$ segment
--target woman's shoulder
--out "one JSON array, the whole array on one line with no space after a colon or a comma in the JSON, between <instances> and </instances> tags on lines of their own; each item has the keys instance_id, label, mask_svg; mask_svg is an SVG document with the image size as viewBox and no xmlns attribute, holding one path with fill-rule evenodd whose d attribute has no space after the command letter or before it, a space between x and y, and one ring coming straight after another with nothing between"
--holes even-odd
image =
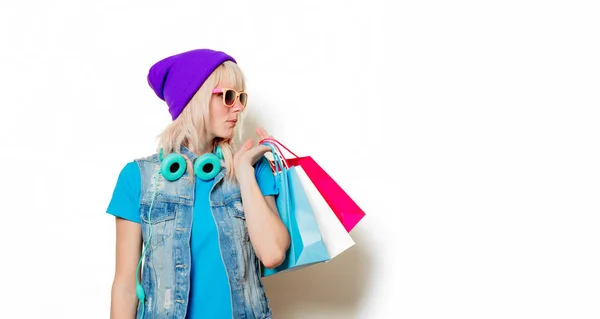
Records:
<instances>
[{"instance_id":1,"label":"woman's shoulder","mask_svg":"<svg viewBox=\"0 0 600 319\"><path fill-rule=\"evenodd\" d=\"M271 169L271 163L269 159L265 156L264 155L254 164L254 168L257 169Z\"/></svg>"},{"instance_id":2,"label":"woman's shoulder","mask_svg":"<svg viewBox=\"0 0 600 319\"><path fill-rule=\"evenodd\" d=\"M122 168L120 174L120 178L128 178L134 176L139 176L139 166L135 159L131 161L126 163Z\"/></svg>"}]
</instances>

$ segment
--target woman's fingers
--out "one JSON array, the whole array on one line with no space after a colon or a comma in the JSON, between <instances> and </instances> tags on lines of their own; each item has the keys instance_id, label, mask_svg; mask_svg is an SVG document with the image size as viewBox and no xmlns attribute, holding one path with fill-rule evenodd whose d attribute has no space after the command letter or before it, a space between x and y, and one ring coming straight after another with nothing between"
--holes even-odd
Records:
<instances>
[{"instance_id":1,"label":"woman's fingers","mask_svg":"<svg viewBox=\"0 0 600 319\"><path fill-rule=\"evenodd\" d=\"M256 132L259 138L262 140L262 139L271 138L266 131L261 127L260 127L256 129Z\"/></svg>"}]
</instances>

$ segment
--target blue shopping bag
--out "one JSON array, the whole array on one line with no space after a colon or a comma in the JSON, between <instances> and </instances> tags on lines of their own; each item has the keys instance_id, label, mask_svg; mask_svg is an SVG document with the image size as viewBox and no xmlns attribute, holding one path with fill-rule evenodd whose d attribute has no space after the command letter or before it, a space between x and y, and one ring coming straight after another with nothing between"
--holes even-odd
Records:
<instances>
[{"instance_id":1,"label":"blue shopping bag","mask_svg":"<svg viewBox=\"0 0 600 319\"><path fill-rule=\"evenodd\" d=\"M294 167L286 167L285 159L280 155L272 144L265 142L264 144L271 147L274 160L276 182L279 192L276 198L276 204L282 221L285 225L290 235L290 246L286 253L285 259L281 265L275 268L270 268L262 267L262 276L264 277L283 272L299 269L311 265L327 261L331 259L322 237L320 229L311 206Z\"/></svg>"}]
</instances>

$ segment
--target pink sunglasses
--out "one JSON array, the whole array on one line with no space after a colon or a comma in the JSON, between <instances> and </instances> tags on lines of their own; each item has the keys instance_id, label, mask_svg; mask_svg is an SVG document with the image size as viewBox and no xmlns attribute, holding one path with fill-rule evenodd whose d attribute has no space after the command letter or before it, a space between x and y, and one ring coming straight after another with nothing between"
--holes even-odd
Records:
<instances>
[{"instance_id":1,"label":"pink sunglasses","mask_svg":"<svg viewBox=\"0 0 600 319\"><path fill-rule=\"evenodd\" d=\"M229 107L233 107L238 99L244 108L246 107L248 98L248 94L245 92L237 92L236 90L228 88L216 88L211 92L214 94L222 94L223 100L223 104Z\"/></svg>"}]
</instances>

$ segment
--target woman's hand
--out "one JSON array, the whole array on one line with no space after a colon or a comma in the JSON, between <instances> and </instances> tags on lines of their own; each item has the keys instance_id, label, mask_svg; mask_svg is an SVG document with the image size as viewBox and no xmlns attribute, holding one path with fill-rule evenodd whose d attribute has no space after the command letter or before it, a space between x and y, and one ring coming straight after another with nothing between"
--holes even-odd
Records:
<instances>
[{"instance_id":1,"label":"woman's hand","mask_svg":"<svg viewBox=\"0 0 600 319\"><path fill-rule=\"evenodd\" d=\"M254 164L267 152L271 150L269 146L263 145L258 145L254 146L253 141L250 139L243 143L239 150L234 154L234 166L236 177L239 179L254 172ZM260 140L267 138L273 138L262 128L260 127L255 130Z\"/></svg>"}]
</instances>

